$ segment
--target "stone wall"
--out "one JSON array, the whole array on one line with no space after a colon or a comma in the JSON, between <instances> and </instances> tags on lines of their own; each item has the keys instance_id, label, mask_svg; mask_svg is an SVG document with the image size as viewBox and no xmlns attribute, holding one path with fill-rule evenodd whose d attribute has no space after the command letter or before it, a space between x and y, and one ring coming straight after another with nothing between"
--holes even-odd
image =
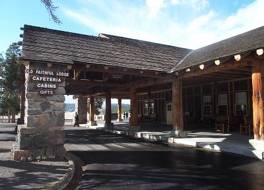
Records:
<instances>
[{"instance_id":1,"label":"stone wall","mask_svg":"<svg viewBox=\"0 0 264 190\"><path fill-rule=\"evenodd\" d=\"M26 101L25 102L25 125L19 126L17 138L13 151L13 155L16 160L31 158L31 159L56 158L63 157L63 152L64 134L62 128L64 125L64 113L65 77L67 74L67 70L65 66L53 64L48 66L46 63L30 63L26 65L25 80Z\"/></svg>"}]
</instances>

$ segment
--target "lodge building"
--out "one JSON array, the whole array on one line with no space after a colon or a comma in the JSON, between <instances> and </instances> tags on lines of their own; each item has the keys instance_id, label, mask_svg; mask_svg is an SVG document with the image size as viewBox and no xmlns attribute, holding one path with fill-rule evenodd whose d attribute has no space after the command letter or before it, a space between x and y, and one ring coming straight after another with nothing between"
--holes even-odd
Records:
<instances>
[{"instance_id":1,"label":"lodge building","mask_svg":"<svg viewBox=\"0 0 264 190\"><path fill-rule=\"evenodd\" d=\"M101 97L106 99L105 127L111 126L111 98L117 98L119 105L119 120L121 116L121 99L131 99L131 109L130 128L137 127L150 123L154 127L158 126L171 127L178 131L197 129L219 130L223 132L239 132L250 135L259 140L264 140L263 84L264 66L263 52L264 44L264 26L213 44L194 50L116 36L101 33L97 36L91 36L26 25L23 28L23 36L22 54L20 61L26 68L25 76L25 128L63 126L64 111L63 107L64 95L73 95L78 96L79 118L80 122L94 124L94 98ZM61 76L52 76L61 83L52 83L41 89L42 85L38 84L31 78L41 76L35 71L40 69L44 71L63 72ZM51 84L56 84L56 89L48 88ZM89 98L90 110L87 110L87 98ZM89 122L85 117L89 111ZM40 94L40 90L46 92Z\"/></svg>"}]
</instances>

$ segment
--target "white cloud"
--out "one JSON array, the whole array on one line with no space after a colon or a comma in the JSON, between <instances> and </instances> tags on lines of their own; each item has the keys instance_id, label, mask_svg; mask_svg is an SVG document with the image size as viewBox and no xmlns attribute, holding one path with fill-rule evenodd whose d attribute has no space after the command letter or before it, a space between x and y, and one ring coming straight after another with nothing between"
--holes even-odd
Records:
<instances>
[{"instance_id":1,"label":"white cloud","mask_svg":"<svg viewBox=\"0 0 264 190\"><path fill-rule=\"evenodd\" d=\"M200 9L198 10L205 8L209 4L208 0L170 0L170 3L173 5L180 5L184 4L185 5L189 5L193 8L196 9Z\"/></svg>"},{"instance_id":2,"label":"white cloud","mask_svg":"<svg viewBox=\"0 0 264 190\"><path fill-rule=\"evenodd\" d=\"M165 8L165 0L146 0L146 5L148 9L148 13L150 17L155 17L164 6Z\"/></svg>"},{"instance_id":3,"label":"white cloud","mask_svg":"<svg viewBox=\"0 0 264 190\"><path fill-rule=\"evenodd\" d=\"M246 31L264 25L264 13L263 8L264 0L257 0L246 6L239 9L229 16L225 16L218 13L218 10L211 10L207 0L197 1L199 0L188 0L193 3L189 6L192 6L200 4L200 7L208 7L196 16L187 21L182 19L184 19L186 15L172 14L177 6L188 2L184 0L147 0L145 5L137 6L127 6L124 4L117 3L109 9L109 4L105 3L97 4L95 8L102 14L100 16L96 15L89 11L89 7L76 10L75 9L63 8L64 13L69 17L83 25L84 25L98 33L106 33L145 40L163 43L190 48L198 48L223 39ZM186 13L188 16L188 9L186 9Z\"/></svg>"}]
</instances>

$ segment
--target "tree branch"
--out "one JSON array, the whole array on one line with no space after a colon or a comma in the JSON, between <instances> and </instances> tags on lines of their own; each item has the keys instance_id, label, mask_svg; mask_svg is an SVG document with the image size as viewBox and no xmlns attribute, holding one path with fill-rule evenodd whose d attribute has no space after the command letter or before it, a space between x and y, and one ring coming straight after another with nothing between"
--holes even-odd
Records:
<instances>
[{"instance_id":1,"label":"tree branch","mask_svg":"<svg viewBox=\"0 0 264 190\"><path fill-rule=\"evenodd\" d=\"M59 18L55 15L55 12L58 7L57 7L54 5L52 0L41 0L41 1L45 6L51 18L55 23L60 24L61 24L61 22Z\"/></svg>"}]
</instances>

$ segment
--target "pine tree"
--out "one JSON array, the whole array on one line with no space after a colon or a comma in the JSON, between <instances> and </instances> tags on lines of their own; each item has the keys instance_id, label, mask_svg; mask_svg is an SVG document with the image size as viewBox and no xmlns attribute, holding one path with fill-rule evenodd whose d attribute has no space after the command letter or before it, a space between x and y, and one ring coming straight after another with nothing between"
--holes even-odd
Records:
<instances>
[{"instance_id":1,"label":"pine tree","mask_svg":"<svg viewBox=\"0 0 264 190\"><path fill-rule=\"evenodd\" d=\"M0 108L1 114L5 114L8 115L9 121L9 123L12 116L12 122L15 122L15 116L20 110L20 101L21 83L20 81L22 80L23 76L21 72L23 66L16 63L20 53L20 46L18 43L14 43L9 46L9 47L6 52L5 57L4 59L2 55L0 60L1 64L1 70L0 68L1 76L1 81L0 86L1 84L0 99Z\"/></svg>"}]
</instances>

